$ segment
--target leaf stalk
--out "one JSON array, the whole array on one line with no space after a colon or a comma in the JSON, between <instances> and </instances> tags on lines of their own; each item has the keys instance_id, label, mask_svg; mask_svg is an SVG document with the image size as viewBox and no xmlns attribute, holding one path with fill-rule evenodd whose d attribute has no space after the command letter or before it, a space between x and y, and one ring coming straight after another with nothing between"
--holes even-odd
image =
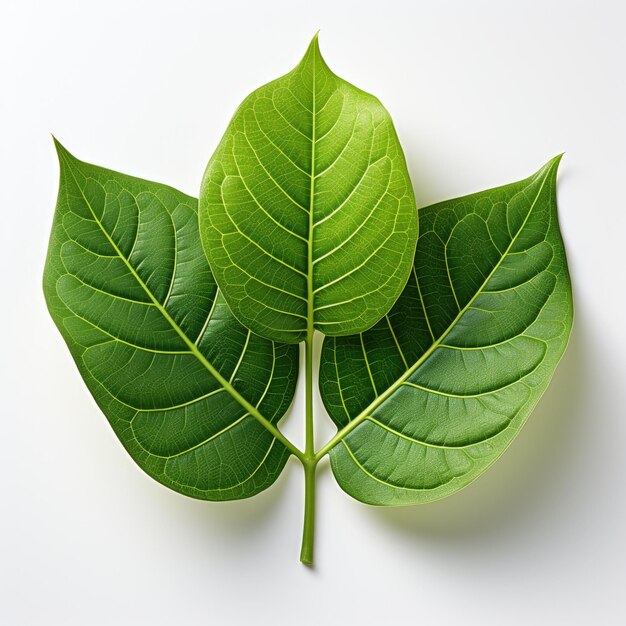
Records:
<instances>
[{"instance_id":1,"label":"leaf stalk","mask_svg":"<svg viewBox=\"0 0 626 626\"><path fill-rule=\"evenodd\" d=\"M315 454L314 432L313 397L313 339L314 333L312 329L307 335L305 342L305 447L304 456L301 460L304 468L305 484L305 504L303 533L300 560L306 564L311 564L313 556L315 509L315 474L318 461Z\"/></svg>"},{"instance_id":2,"label":"leaf stalk","mask_svg":"<svg viewBox=\"0 0 626 626\"><path fill-rule=\"evenodd\" d=\"M303 564L311 565L313 561L314 533L315 519L315 490L317 462L311 459L303 462L305 482L305 500L304 521L300 559Z\"/></svg>"}]
</instances>

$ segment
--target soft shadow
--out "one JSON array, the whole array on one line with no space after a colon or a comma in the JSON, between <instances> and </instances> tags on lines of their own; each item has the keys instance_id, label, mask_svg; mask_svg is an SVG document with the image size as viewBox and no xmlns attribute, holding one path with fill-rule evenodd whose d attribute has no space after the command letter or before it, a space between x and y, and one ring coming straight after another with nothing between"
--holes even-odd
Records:
<instances>
[{"instance_id":1,"label":"soft shadow","mask_svg":"<svg viewBox=\"0 0 626 626\"><path fill-rule=\"evenodd\" d=\"M190 532L206 532L207 527L217 531L228 541L228 537L237 538L264 532L282 512L280 504L284 497L290 479L294 478L293 474L300 474L298 463L291 457L276 482L263 492L250 498L223 502L215 502L198 500L181 496L177 506L171 506L171 491L167 490L163 503L168 516L176 515L182 517L181 526L189 528Z\"/></svg>"},{"instance_id":2,"label":"soft shadow","mask_svg":"<svg viewBox=\"0 0 626 626\"><path fill-rule=\"evenodd\" d=\"M449 177L438 168L418 149L413 148L420 143L418 142L409 143L407 140L407 145L404 147L405 155L414 193L416 204L418 208L429 206L448 199L452 197L445 189L449 189L450 183Z\"/></svg>"},{"instance_id":3,"label":"soft shadow","mask_svg":"<svg viewBox=\"0 0 626 626\"><path fill-rule=\"evenodd\" d=\"M490 543L499 536L503 539L526 532L531 518L544 530L562 523L564 509L571 508L572 494L579 488L573 478L585 440L590 431L589 408L585 400L585 385L591 345L582 316L577 308L575 322L568 348L546 392L511 446L496 463L473 483L460 492L443 500L420 506L388 508L364 507L366 514L377 523L389 526L418 541L470 542L474 545L484 539Z\"/></svg>"}]
</instances>

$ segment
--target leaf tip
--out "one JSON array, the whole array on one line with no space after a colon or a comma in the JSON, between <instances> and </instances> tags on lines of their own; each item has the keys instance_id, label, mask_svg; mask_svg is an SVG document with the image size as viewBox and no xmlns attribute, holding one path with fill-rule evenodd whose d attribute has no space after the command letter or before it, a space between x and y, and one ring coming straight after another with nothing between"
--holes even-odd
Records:
<instances>
[{"instance_id":1,"label":"leaf tip","mask_svg":"<svg viewBox=\"0 0 626 626\"><path fill-rule=\"evenodd\" d=\"M51 136L60 162L63 157L68 158L74 159L73 155L65 148L55 136L51 132Z\"/></svg>"},{"instance_id":2,"label":"leaf tip","mask_svg":"<svg viewBox=\"0 0 626 626\"><path fill-rule=\"evenodd\" d=\"M545 175L549 175L551 174L555 176L559 167L561 160L565 153L563 152L558 154L547 162L540 171L545 172Z\"/></svg>"},{"instance_id":3,"label":"leaf tip","mask_svg":"<svg viewBox=\"0 0 626 626\"><path fill-rule=\"evenodd\" d=\"M52 140L57 153L62 149L63 149L62 145L53 133L49 133Z\"/></svg>"},{"instance_id":4,"label":"leaf tip","mask_svg":"<svg viewBox=\"0 0 626 626\"><path fill-rule=\"evenodd\" d=\"M538 177L540 178L549 177L556 177L560 162L565 153L563 152L558 154L545 163L543 166L532 175L531 174L530 178Z\"/></svg>"},{"instance_id":5,"label":"leaf tip","mask_svg":"<svg viewBox=\"0 0 626 626\"><path fill-rule=\"evenodd\" d=\"M561 160L565 154L565 152L561 152L561 153L552 158L550 162L554 167L558 167L558 164L559 166Z\"/></svg>"},{"instance_id":6,"label":"leaf tip","mask_svg":"<svg viewBox=\"0 0 626 626\"><path fill-rule=\"evenodd\" d=\"M312 61L321 63L321 65L327 69L329 69L321 53L319 45L319 36L320 30L318 29L315 33L312 39L302 60L298 66L308 65L308 63Z\"/></svg>"},{"instance_id":7,"label":"leaf tip","mask_svg":"<svg viewBox=\"0 0 626 626\"><path fill-rule=\"evenodd\" d=\"M319 37L320 29L318 29L314 34L312 39L309 45L309 51L312 50L316 50L319 54Z\"/></svg>"}]
</instances>

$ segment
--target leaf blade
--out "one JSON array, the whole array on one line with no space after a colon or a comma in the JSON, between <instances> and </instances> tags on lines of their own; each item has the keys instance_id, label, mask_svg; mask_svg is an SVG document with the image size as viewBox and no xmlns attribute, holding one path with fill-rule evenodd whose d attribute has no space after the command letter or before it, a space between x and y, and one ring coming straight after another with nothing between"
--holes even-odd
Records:
<instances>
[{"instance_id":1,"label":"leaf blade","mask_svg":"<svg viewBox=\"0 0 626 626\"><path fill-rule=\"evenodd\" d=\"M141 468L168 487L194 497L219 500L252 496L275 482L291 451L275 425L292 401L297 369L297 351L256 337L236 322L218 291L200 246L197 222L197 201L169 187L127 176L78 161L57 143L61 167L60 189L44 276L44 290L49 309L97 403L101 407L124 446ZM266 420L259 410L267 411L271 418Z\"/></svg>"},{"instance_id":2,"label":"leaf blade","mask_svg":"<svg viewBox=\"0 0 626 626\"><path fill-rule=\"evenodd\" d=\"M563 244L558 227L555 190L558 156L531 178L510 185L435 205L420 211L420 230L413 276L387 320L387 330L382 321L358 339L325 339L320 378L323 401L340 431L332 443L342 442L331 450L331 464L341 487L359 499L375 504L399 504L423 502L449 495L477 477L504 451L544 391L564 350L571 326L572 312L571 290ZM394 325L401 337L391 336Z\"/></svg>"},{"instance_id":3,"label":"leaf blade","mask_svg":"<svg viewBox=\"0 0 626 626\"><path fill-rule=\"evenodd\" d=\"M290 73L252 92L239 107L205 172L200 195L201 232L209 262L235 316L255 333L274 339L297 344L315 329L331 335L351 334L368 328L390 309L408 279L417 235L416 207L404 157L389 115L377 99L333 75L321 56L316 35L299 65Z\"/></svg>"}]
</instances>

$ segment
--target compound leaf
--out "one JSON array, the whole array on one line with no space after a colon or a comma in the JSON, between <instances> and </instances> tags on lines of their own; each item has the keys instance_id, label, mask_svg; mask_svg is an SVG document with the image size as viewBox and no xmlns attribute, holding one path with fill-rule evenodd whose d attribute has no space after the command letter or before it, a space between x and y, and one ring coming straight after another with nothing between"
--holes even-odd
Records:
<instances>
[{"instance_id":1,"label":"compound leaf","mask_svg":"<svg viewBox=\"0 0 626 626\"><path fill-rule=\"evenodd\" d=\"M408 280L417 238L417 217L415 203L403 153L389 114L377 99L334 75L321 57L316 35L299 65L290 73L254 91L239 107L205 172L200 194L200 221L203 244L216 280L235 316L257 334L273 339L297 344L316 329L328 335L346 335L366 330L388 312Z\"/></svg>"},{"instance_id":2,"label":"compound leaf","mask_svg":"<svg viewBox=\"0 0 626 626\"><path fill-rule=\"evenodd\" d=\"M572 323L572 299L565 252L558 226L555 187L559 156L533 176L520 182L420 209L420 234L411 278L393 310L372 329L354 337L324 339L319 382L325 406L340 430L329 446L333 471L341 487L355 498L371 504L388 505L420 503L447 496L475 479L506 449L544 391L566 346Z\"/></svg>"},{"instance_id":3,"label":"compound leaf","mask_svg":"<svg viewBox=\"0 0 626 626\"><path fill-rule=\"evenodd\" d=\"M60 188L44 276L44 290L50 313L64 338L89 389L126 449L142 469L166 486L190 496L216 501L252 496L273 484L291 452L275 426L292 402L297 374L297 347L274 344L249 332L234 319L218 290L202 250L198 229L197 201L169 187L131 177L78 161L57 143L61 169Z\"/></svg>"}]
</instances>

